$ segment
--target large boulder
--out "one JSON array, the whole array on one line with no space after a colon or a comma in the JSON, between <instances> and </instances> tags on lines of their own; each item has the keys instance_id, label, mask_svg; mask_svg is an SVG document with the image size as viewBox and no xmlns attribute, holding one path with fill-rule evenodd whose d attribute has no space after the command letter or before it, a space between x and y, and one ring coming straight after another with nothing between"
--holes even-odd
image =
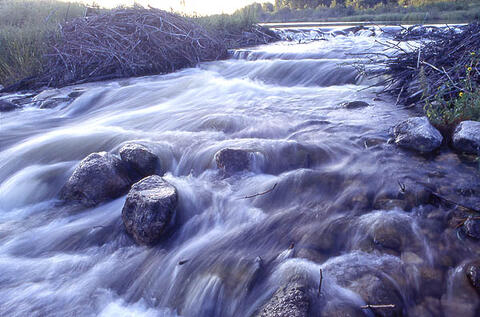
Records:
<instances>
[{"instance_id":1,"label":"large boulder","mask_svg":"<svg viewBox=\"0 0 480 317\"><path fill-rule=\"evenodd\" d=\"M66 201L74 201L79 202L86 206L94 206L101 202L121 196L127 191L131 183L128 173L122 161L108 152L101 152L99 153L93 153L89 155L78 165L69 179L62 189L60 195L61 198Z\"/></svg>"},{"instance_id":2,"label":"large boulder","mask_svg":"<svg viewBox=\"0 0 480 317\"><path fill-rule=\"evenodd\" d=\"M217 165L217 167L227 174L231 174L242 171L248 169L250 161L250 154L248 151L237 149L226 148L221 150L215 154L215 158Z\"/></svg>"},{"instance_id":3,"label":"large boulder","mask_svg":"<svg viewBox=\"0 0 480 317\"><path fill-rule=\"evenodd\" d=\"M133 185L127 196L125 204L122 211L122 216L123 222L127 231L134 239L139 244L153 245L166 233L173 219L178 200L178 196L176 188L157 175L153 175L145 178Z\"/></svg>"},{"instance_id":4,"label":"large boulder","mask_svg":"<svg viewBox=\"0 0 480 317\"><path fill-rule=\"evenodd\" d=\"M309 308L309 298L307 294L306 287L298 283L290 283L280 288L274 293L272 297L261 309L257 314L256 317L307 317Z\"/></svg>"},{"instance_id":5,"label":"large boulder","mask_svg":"<svg viewBox=\"0 0 480 317\"><path fill-rule=\"evenodd\" d=\"M453 135L453 145L456 150L467 153L474 154L478 154L480 151L480 122L472 121L462 121L456 128Z\"/></svg>"},{"instance_id":6,"label":"large boulder","mask_svg":"<svg viewBox=\"0 0 480 317\"><path fill-rule=\"evenodd\" d=\"M13 103L6 100L0 100L0 112L7 112L15 110L19 108L16 104Z\"/></svg>"},{"instance_id":7,"label":"large boulder","mask_svg":"<svg viewBox=\"0 0 480 317\"><path fill-rule=\"evenodd\" d=\"M138 180L144 177L149 176L155 174L156 168L157 168L158 158L151 150L141 144L130 143L125 145L120 149L119 153L121 158L126 164L133 179Z\"/></svg>"},{"instance_id":8,"label":"large boulder","mask_svg":"<svg viewBox=\"0 0 480 317\"><path fill-rule=\"evenodd\" d=\"M429 120L425 117L413 117L415 118L410 118L396 125L393 130L396 144L402 147L425 153L433 151L441 146L443 138L440 132L430 124Z\"/></svg>"}]
</instances>

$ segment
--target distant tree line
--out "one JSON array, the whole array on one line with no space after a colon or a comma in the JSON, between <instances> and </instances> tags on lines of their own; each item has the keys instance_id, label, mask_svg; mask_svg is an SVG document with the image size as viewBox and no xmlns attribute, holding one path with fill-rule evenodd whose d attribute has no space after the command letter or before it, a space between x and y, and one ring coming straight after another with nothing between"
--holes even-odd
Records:
<instances>
[{"instance_id":1,"label":"distant tree line","mask_svg":"<svg viewBox=\"0 0 480 317\"><path fill-rule=\"evenodd\" d=\"M275 0L275 5L269 4L264 5L273 11L277 11L286 8L293 10L304 9L329 8L334 8L338 6L343 7L352 7L356 9L374 8L374 7L379 5L388 6L420 6L440 2L456 2L456 0Z\"/></svg>"},{"instance_id":2,"label":"distant tree line","mask_svg":"<svg viewBox=\"0 0 480 317\"><path fill-rule=\"evenodd\" d=\"M262 22L297 21L303 21L340 20L349 21L348 19L359 21L396 21L421 23L437 21L466 22L480 19L480 0L274 0L276 2L254 3L237 11L234 15L248 17L249 21L253 20Z\"/></svg>"}]
</instances>

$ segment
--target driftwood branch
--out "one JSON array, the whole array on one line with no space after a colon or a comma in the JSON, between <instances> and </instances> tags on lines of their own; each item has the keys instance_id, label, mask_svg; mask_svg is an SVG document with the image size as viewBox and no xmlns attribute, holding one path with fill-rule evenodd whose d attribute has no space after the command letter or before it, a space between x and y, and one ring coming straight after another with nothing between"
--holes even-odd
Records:
<instances>
[{"instance_id":1,"label":"driftwood branch","mask_svg":"<svg viewBox=\"0 0 480 317\"><path fill-rule=\"evenodd\" d=\"M392 309L396 307L394 304L378 305L369 305L371 304L367 305L361 306L361 309L373 309L392 308Z\"/></svg>"}]
</instances>

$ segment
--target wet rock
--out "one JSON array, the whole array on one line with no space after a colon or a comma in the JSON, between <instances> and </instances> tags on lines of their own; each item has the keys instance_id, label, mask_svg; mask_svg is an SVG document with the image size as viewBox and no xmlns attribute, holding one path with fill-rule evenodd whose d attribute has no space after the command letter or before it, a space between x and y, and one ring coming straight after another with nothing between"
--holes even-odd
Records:
<instances>
[{"instance_id":1,"label":"wet rock","mask_svg":"<svg viewBox=\"0 0 480 317\"><path fill-rule=\"evenodd\" d=\"M370 309L374 312L375 316L403 316L404 303L401 295L393 284L389 280L378 277L374 275L367 274L353 283L349 288L356 292L362 297L366 304L385 305L393 304L396 308L382 309Z\"/></svg>"},{"instance_id":2,"label":"wet rock","mask_svg":"<svg viewBox=\"0 0 480 317\"><path fill-rule=\"evenodd\" d=\"M131 184L131 180L128 176L127 171L122 161L111 154L104 152L94 153L89 155L77 166L72 175L64 186L60 194L61 198L66 201L75 201L87 206L94 206L101 202L121 196L126 192Z\"/></svg>"},{"instance_id":3,"label":"wet rock","mask_svg":"<svg viewBox=\"0 0 480 317\"><path fill-rule=\"evenodd\" d=\"M434 127L430 123L426 117L415 117L406 120L396 125L393 130L396 144L402 147L426 153L433 151L441 146L443 138L439 131Z\"/></svg>"},{"instance_id":4,"label":"wet rock","mask_svg":"<svg viewBox=\"0 0 480 317\"><path fill-rule=\"evenodd\" d=\"M453 146L456 150L467 153L474 154L479 153L480 149L480 122L472 121L462 121L456 128L453 135Z\"/></svg>"},{"instance_id":5,"label":"wet rock","mask_svg":"<svg viewBox=\"0 0 480 317\"><path fill-rule=\"evenodd\" d=\"M321 316L324 317L361 317L365 316L364 312L362 311L360 307L354 306L352 304L344 303L337 303L329 301L322 310Z\"/></svg>"},{"instance_id":6,"label":"wet rock","mask_svg":"<svg viewBox=\"0 0 480 317\"><path fill-rule=\"evenodd\" d=\"M401 249L402 245L402 241L401 230L392 223L384 223L383 225L379 225L375 227L373 234L373 240L375 244L378 244L385 248L391 249L397 251Z\"/></svg>"},{"instance_id":7,"label":"wet rock","mask_svg":"<svg viewBox=\"0 0 480 317\"><path fill-rule=\"evenodd\" d=\"M342 104L342 107L348 109L354 109L366 107L371 106L367 103L362 101L354 101L350 102L346 102Z\"/></svg>"},{"instance_id":8,"label":"wet rock","mask_svg":"<svg viewBox=\"0 0 480 317\"><path fill-rule=\"evenodd\" d=\"M291 283L282 287L275 292L270 300L264 305L256 316L257 317L307 317L310 304L306 289L306 287L298 283Z\"/></svg>"},{"instance_id":9,"label":"wet rock","mask_svg":"<svg viewBox=\"0 0 480 317\"><path fill-rule=\"evenodd\" d=\"M72 98L76 98L82 95L82 93L83 95L85 91L81 90L75 90L71 92L68 96L68 97Z\"/></svg>"},{"instance_id":10,"label":"wet rock","mask_svg":"<svg viewBox=\"0 0 480 317\"><path fill-rule=\"evenodd\" d=\"M401 256L402 261L407 264L420 265L424 263L424 260L416 254L412 252L403 252Z\"/></svg>"},{"instance_id":11,"label":"wet rock","mask_svg":"<svg viewBox=\"0 0 480 317\"><path fill-rule=\"evenodd\" d=\"M144 146L139 144L130 143L125 145L120 149L119 153L121 158L126 164L133 179L138 180L144 177L149 176L154 174L157 168L158 158L151 150Z\"/></svg>"},{"instance_id":12,"label":"wet rock","mask_svg":"<svg viewBox=\"0 0 480 317\"><path fill-rule=\"evenodd\" d=\"M9 112L18 109L19 107L15 104L6 100L0 100L0 112Z\"/></svg>"},{"instance_id":13,"label":"wet rock","mask_svg":"<svg viewBox=\"0 0 480 317\"><path fill-rule=\"evenodd\" d=\"M441 304L439 299L432 297L427 296L421 304L414 307L411 312L411 316L432 317L443 316L443 314L441 310Z\"/></svg>"},{"instance_id":14,"label":"wet rock","mask_svg":"<svg viewBox=\"0 0 480 317\"><path fill-rule=\"evenodd\" d=\"M165 234L172 222L178 202L178 196L176 188L157 175L153 175L148 177L133 185L127 196L125 204L122 211L122 216L123 222L127 231L134 239L139 244L153 245Z\"/></svg>"},{"instance_id":15,"label":"wet rock","mask_svg":"<svg viewBox=\"0 0 480 317\"><path fill-rule=\"evenodd\" d=\"M420 282L422 294L425 296L440 297L444 291L444 283L445 281L443 272L441 270L432 268L431 266L425 266L418 267L420 275Z\"/></svg>"},{"instance_id":16,"label":"wet rock","mask_svg":"<svg viewBox=\"0 0 480 317\"><path fill-rule=\"evenodd\" d=\"M227 174L231 174L242 171L248 169L250 161L250 154L248 151L237 149L226 148L221 150L215 154L215 158L218 168L222 170Z\"/></svg>"},{"instance_id":17,"label":"wet rock","mask_svg":"<svg viewBox=\"0 0 480 317\"><path fill-rule=\"evenodd\" d=\"M42 109L51 109L56 107L63 103L65 103L71 101L71 99L69 98L50 98L52 99L48 99L41 102L39 108Z\"/></svg>"},{"instance_id":18,"label":"wet rock","mask_svg":"<svg viewBox=\"0 0 480 317\"><path fill-rule=\"evenodd\" d=\"M480 219L473 217L470 216L465 222L463 226L466 234L470 237L471 237L475 239L480 239Z\"/></svg>"},{"instance_id":19,"label":"wet rock","mask_svg":"<svg viewBox=\"0 0 480 317\"><path fill-rule=\"evenodd\" d=\"M468 279L471 284L477 291L478 292L480 292L480 261L477 261L467 264L466 269L466 275Z\"/></svg>"},{"instance_id":20,"label":"wet rock","mask_svg":"<svg viewBox=\"0 0 480 317\"><path fill-rule=\"evenodd\" d=\"M407 202L403 200L398 199L382 198L378 198L380 199L376 199L373 205L374 209L387 210L391 210L397 208L401 208L399 209L406 210L407 208Z\"/></svg>"},{"instance_id":21,"label":"wet rock","mask_svg":"<svg viewBox=\"0 0 480 317\"><path fill-rule=\"evenodd\" d=\"M468 274L472 264L476 264L479 262L475 261L475 262L457 267L451 270L452 274L449 278L447 284L448 288L446 293L441 298L441 305L444 312L445 316L456 316L469 317L478 316L478 310L480 307L480 296L474 287L472 287L472 281Z\"/></svg>"}]
</instances>

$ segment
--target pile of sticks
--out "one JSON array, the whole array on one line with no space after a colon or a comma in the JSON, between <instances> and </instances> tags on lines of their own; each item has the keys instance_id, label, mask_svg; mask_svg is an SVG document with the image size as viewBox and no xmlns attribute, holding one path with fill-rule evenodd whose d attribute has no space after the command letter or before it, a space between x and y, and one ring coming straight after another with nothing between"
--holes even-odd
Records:
<instances>
[{"instance_id":1,"label":"pile of sticks","mask_svg":"<svg viewBox=\"0 0 480 317\"><path fill-rule=\"evenodd\" d=\"M252 27L246 30L239 30L233 33L226 31L220 31L219 37L221 37L226 45L229 49L233 49L264 44L266 44L280 40L279 35L267 28L257 25L252 25Z\"/></svg>"},{"instance_id":2,"label":"pile of sticks","mask_svg":"<svg viewBox=\"0 0 480 317\"><path fill-rule=\"evenodd\" d=\"M51 40L51 50L46 56L45 66L46 72L36 81L36 85L59 87L74 83L144 75L166 73L185 67L193 66L199 62L217 60L227 56L227 49L224 43L215 35L209 32L201 26L188 19L159 9L135 7L109 11L96 15L72 20L61 26L59 34Z\"/></svg>"},{"instance_id":3,"label":"pile of sticks","mask_svg":"<svg viewBox=\"0 0 480 317\"><path fill-rule=\"evenodd\" d=\"M386 75L389 75L385 83L386 87L385 91L399 97L396 99L407 105L421 100L435 100L440 90L446 100L458 95L462 88L460 83L466 79L468 70L468 75L472 81L480 83L480 69L474 60L480 58L480 24L474 23L459 30L448 28L442 32L423 33L422 40L427 40L420 47L406 51L399 46L395 47L401 52L384 60L387 67ZM409 40L420 37L420 33L416 31L414 35L405 34L397 40Z\"/></svg>"}]
</instances>

